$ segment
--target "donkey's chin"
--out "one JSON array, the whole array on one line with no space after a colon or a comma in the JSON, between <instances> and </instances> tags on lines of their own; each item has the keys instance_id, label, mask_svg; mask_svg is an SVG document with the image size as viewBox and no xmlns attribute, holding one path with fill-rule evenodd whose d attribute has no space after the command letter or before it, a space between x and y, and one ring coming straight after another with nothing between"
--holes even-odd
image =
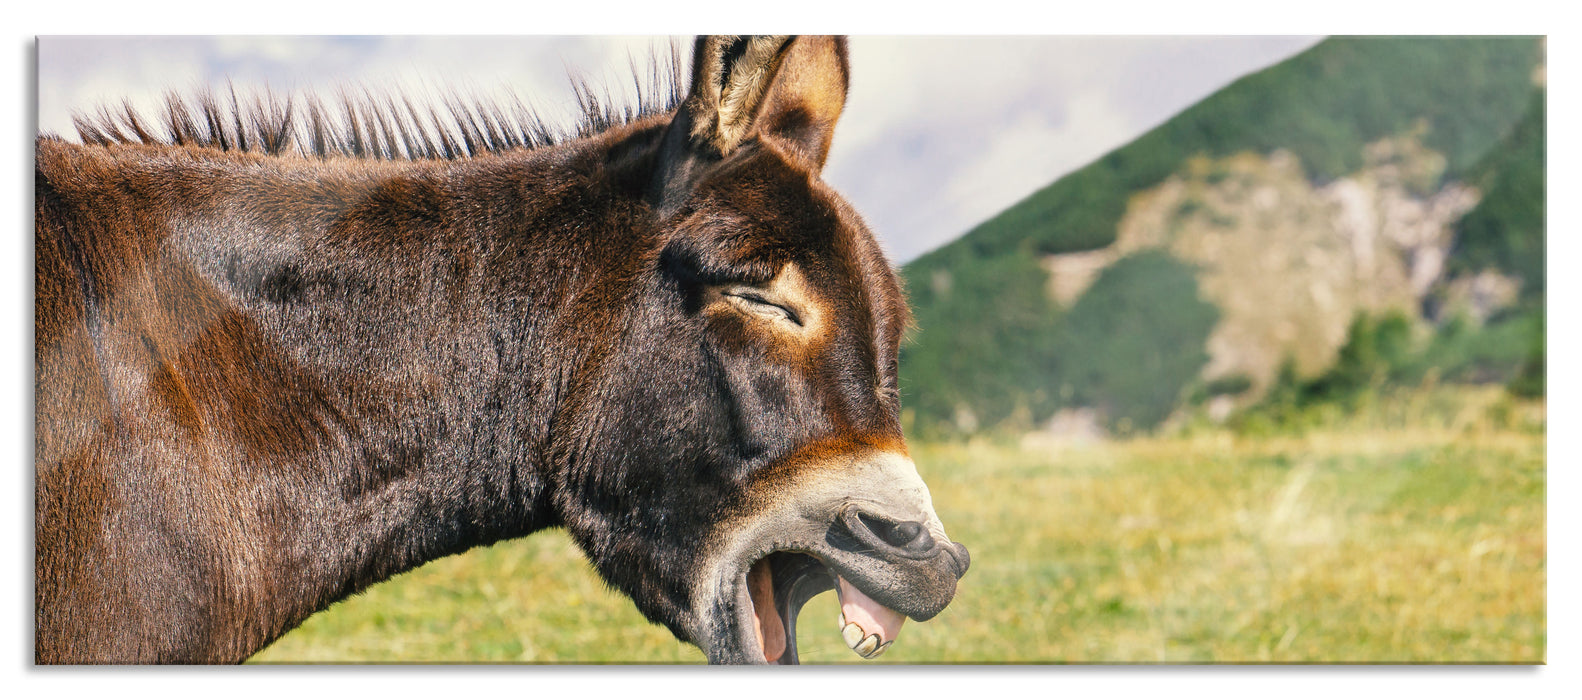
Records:
<instances>
[{"instance_id":1,"label":"donkey's chin","mask_svg":"<svg viewBox=\"0 0 1582 700\"><path fill-rule=\"evenodd\" d=\"M873 567L856 566L842 553L795 549L776 550L750 561L734 586L735 612L728 647L710 654L710 661L792 665L800 663L798 647L798 623L801 610L812 597L833 589L837 592L841 614L828 633L840 635L845 645L861 658L877 659L895 642L907 617L925 621L941 611L954 595L955 580L960 574L954 557L945 561L946 576L925 576L921 586L906 586L906 576L897 576L887 564Z\"/></svg>"}]
</instances>

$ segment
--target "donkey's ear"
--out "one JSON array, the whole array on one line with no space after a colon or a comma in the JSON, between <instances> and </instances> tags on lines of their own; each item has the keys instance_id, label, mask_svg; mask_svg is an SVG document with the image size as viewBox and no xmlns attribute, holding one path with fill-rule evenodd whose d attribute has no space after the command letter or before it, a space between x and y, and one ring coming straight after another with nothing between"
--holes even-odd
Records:
<instances>
[{"instance_id":1,"label":"donkey's ear","mask_svg":"<svg viewBox=\"0 0 1582 700\"><path fill-rule=\"evenodd\" d=\"M757 114L785 56L785 51L794 40L784 36L704 36L697 39L694 50L691 88L677 116L686 118L690 146L697 154L717 158L728 155L750 136Z\"/></svg>"},{"instance_id":2,"label":"donkey's ear","mask_svg":"<svg viewBox=\"0 0 1582 700\"><path fill-rule=\"evenodd\" d=\"M848 63L845 39L836 37L732 36L699 36L694 48L691 88L667 132L661 152L656 187L661 202L672 205L686 192L705 166L732 154L743 142L755 137L776 141L814 170L821 169L828 152L834 126L843 108L848 84Z\"/></svg>"},{"instance_id":3,"label":"donkey's ear","mask_svg":"<svg viewBox=\"0 0 1582 700\"><path fill-rule=\"evenodd\" d=\"M845 37L803 36L794 39L787 48L777 73L760 108L755 126L758 133L786 145L803 157L814 170L820 170L826 161L837 120L842 113L849 85L849 60Z\"/></svg>"}]
</instances>

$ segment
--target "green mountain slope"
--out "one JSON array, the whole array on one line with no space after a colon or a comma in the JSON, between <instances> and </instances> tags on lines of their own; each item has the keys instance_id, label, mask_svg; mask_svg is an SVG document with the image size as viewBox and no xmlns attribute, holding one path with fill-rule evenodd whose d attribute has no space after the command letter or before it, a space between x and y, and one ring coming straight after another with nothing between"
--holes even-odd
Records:
<instances>
[{"instance_id":1,"label":"green mountain slope","mask_svg":"<svg viewBox=\"0 0 1582 700\"><path fill-rule=\"evenodd\" d=\"M1240 393L1242 406L1266 392L1287 352L1296 356L1299 373L1315 377L1336 360L1356 314L1402 313L1429 328L1468 308L1478 324L1501 322L1507 287L1520 286L1520 309L1542 309L1544 92L1534 73L1543 60L1540 40L1527 37L1493 38L1338 38L1234 83L1129 144L1050 185L904 268L919 326L902 350L902 388L910 429L929 436L997 427L1035 429L1063 409L1092 409L1110 430L1154 427L1188 398Z\"/></svg>"},{"instance_id":2,"label":"green mountain slope","mask_svg":"<svg viewBox=\"0 0 1582 700\"><path fill-rule=\"evenodd\" d=\"M1523 119L1499 148L1493 149L1472 170L1469 177L1485 189L1486 197L1457 224L1457 238L1453 261L1456 270L1470 272L1490 266L1523 278L1522 297L1526 300L1541 303L1545 287L1544 253L1545 199L1546 95L1543 89L1533 91Z\"/></svg>"}]
</instances>

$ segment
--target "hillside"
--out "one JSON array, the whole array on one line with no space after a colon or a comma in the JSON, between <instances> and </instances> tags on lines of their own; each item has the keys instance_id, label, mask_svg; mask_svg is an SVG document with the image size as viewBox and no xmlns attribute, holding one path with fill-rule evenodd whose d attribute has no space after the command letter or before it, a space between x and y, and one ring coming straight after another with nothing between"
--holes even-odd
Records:
<instances>
[{"instance_id":1,"label":"hillside","mask_svg":"<svg viewBox=\"0 0 1582 700\"><path fill-rule=\"evenodd\" d=\"M1356 328L1398 317L1405 323L1410 371L1386 372L1395 381L1413 381L1428 376L1506 382L1519 372L1542 379L1544 104L1541 40L1518 38L1337 38L1232 84L1127 145L1036 192L952 242L904 267L919 326L902 350L902 388L908 428L928 436L997 428L1027 431L1087 415L1111 432L1153 428L1191 402L1208 402L1217 418L1261 400L1280 383L1337 385L1325 375L1358 352Z\"/></svg>"}]
</instances>

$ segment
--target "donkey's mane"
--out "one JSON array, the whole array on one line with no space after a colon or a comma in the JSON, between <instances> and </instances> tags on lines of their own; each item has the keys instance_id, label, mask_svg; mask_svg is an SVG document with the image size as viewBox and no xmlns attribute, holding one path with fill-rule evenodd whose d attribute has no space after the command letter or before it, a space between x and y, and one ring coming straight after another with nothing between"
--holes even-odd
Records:
<instances>
[{"instance_id":1,"label":"donkey's mane","mask_svg":"<svg viewBox=\"0 0 1582 700\"><path fill-rule=\"evenodd\" d=\"M674 110L684 98L680 52L673 43L666 55L655 52L648 57L648 71L639 70L635 58L631 62L631 83L636 89L636 104L624 104L583 77L570 79L581 115L572 126L555 126L511 91L502 99L479 97L464 98L454 91L443 92L438 104L415 102L400 91L383 91L362 87L344 88L329 101L315 94L279 95L269 90L239 98L234 85L227 84L228 99L206 89L187 96L168 92L157 126L124 100L118 109L102 105L94 114L75 114L72 121L82 143L95 145L132 144L191 146L276 155L296 155L319 158L346 157L382 160L460 159L519 148L539 148L597 134L613 127Z\"/></svg>"}]
</instances>

